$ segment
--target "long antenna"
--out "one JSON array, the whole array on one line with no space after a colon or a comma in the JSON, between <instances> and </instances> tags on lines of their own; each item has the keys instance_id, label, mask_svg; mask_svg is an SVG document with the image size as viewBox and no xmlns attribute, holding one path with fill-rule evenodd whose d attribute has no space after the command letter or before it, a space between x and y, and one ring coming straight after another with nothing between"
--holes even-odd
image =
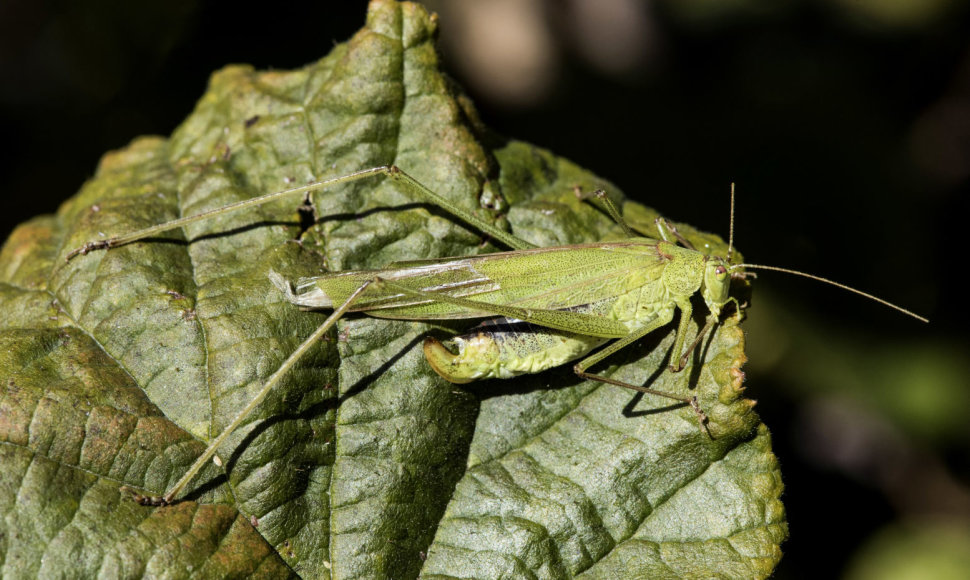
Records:
<instances>
[{"instance_id":1,"label":"long antenna","mask_svg":"<svg viewBox=\"0 0 970 580\"><path fill-rule=\"evenodd\" d=\"M731 182L730 207L729 230L729 244L727 254L727 261L729 265L733 255L734 222L735 204L735 183Z\"/></svg>"},{"instance_id":2,"label":"long antenna","mask_svg":"<svg viewBox=\"0 0 970 580\"><path fill-rule=\"evenodd\" d=\"M738 264L730 267L733 268L757 269L781 272L807 278L834 286L842 289L862 296L877 302L900 312L928 324L929 319L873 295L832 280L818 276L794 270L780 267L754 264Z\"/></svg>"}]
</instances>

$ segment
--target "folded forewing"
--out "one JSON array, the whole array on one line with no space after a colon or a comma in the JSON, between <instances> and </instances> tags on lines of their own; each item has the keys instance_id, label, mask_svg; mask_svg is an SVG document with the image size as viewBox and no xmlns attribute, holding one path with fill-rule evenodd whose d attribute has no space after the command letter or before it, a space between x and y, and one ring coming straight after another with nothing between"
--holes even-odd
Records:
<instances>
[{"instance_id":1,"label":"folded forewing","mask_svg":"<svg viewBox=\"0 0 970 580\"><path fill-rule=\"evenodd\" d=\"M648 285L657 283L665 261L656 250L656 241L648 239L633 239L628 241L543 248L489 254L475 257L393 263L387 269L341 272L300 282L298 290L312 286L327 295L333 305L337 306L366 281L381 278L418 290L473 298L480 302L559 310L607 300ZM434 301L413 299L389 290L369 290L354 306L353 311L366 311L373 316L404 319L452 319L485 317L494 313Z\"/></svg>"}]
</instances>

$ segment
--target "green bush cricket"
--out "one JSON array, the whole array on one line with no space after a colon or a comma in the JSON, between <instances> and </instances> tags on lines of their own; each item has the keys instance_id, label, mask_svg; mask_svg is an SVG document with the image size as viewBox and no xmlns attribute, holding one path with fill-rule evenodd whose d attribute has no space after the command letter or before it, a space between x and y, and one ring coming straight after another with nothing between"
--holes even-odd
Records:
<instances>
[{"instance_id":1,"label":"green bush cricket","mask_svg":"<svg viewBox=\"0 0 970 580\"><path fill-rule=\"evenodd\" d=\"M296 362L347 313L360 312L379 318L417 320L479 319L484 321L446 346L432 336L424 340L424 354L435 372L454 384L489 378L506 378L538 372L577 360L573 368L580 378L602 382L665 398L690 406L704 429L708 421L695 396L681 396L588 373L590 367L674 320L675 311L681 311L668 369L674 373L686 368L690 355L721 316L722 309L732 302L739 317L743 306L730 293L731 280L750 277L749 269L773 270L806 277L857 293L927 323L927 319L879 298L824 278L780 267L733 262L733 184L731 200L731 224L727 256L722 257L699 252L661 217L656 222L662 239L645 238L630 228L604 192L593 193L629 237L621 241L538 248L480 219L449 202L395 166L380 166L247 200L105 240L89 242L69 253L67 259L93 251L123 245L215 216L330 187L382 175L423 202L435 205L512 250L469 257L396 262L377 270L343 271L299 280L295 288L280 275L271 271L270 278L292 304L311 309L333 309L332 314L274 371L257 394L215 438L175 485L160 497L142 495L126 487L140 504L167 506L215 454L221 444L252 413ZM692 313L691 297L699 293L708 310L706 322L693 342L687 345L687 329ZM611 340L616 341L592 354L588 354Z\"/></svg>"}]
</instances>

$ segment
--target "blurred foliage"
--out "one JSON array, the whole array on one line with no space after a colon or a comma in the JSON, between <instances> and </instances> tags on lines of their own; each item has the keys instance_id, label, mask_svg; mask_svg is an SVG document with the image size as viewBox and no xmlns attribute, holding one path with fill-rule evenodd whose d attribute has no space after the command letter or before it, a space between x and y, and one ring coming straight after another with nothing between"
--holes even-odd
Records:
<instances>
[{"instance_id":1,"label":"blurred foliage","mask_svg":"<svg viewBox=\"0 0 970 580\"><path fill-rule=\"evenodd\" d=\"M970 527L932 520L903 521L886 527L875 534L861 549L849 566L845 576L846 580L964 580L970 567Z\"/></svg>"},{"instance_id":2,"label":"blurred foliage","mask_svg":"<svg viewBox=\"0 0 970 580\"><path fill-rule=\"evenodd\" d=\"M834 397L852 399L885 416L910 435L927 444L946 445L967 440L970 436L970 425L965 413L970 407L970 389L966 388L970 364L959 344L913 337L904 333L876 341L859 328L844 329L835 321L808 313L805 305L782 306L783 299L760 291L746 324L751 355L748 370L755 374L774 374L792 390L791 395L803 399ZM920 324L903 320L899 324L921 330Z\"/></svg>"},{"instance_id":3,"label":"blurred foliage","mask_svg":"<svg viewBox=\"0 0 970 580\"><path fill-rule=\"evenodd\" d=\"M871 31L879 31L892 34L922 28L935 22L947 14L957 0L826 0L815 2L832 10L833 16L848 25ZM794 12L803 6L802 2L786 0L663 0L666 6L676 15L690 25L719 25L730 19L750 19L762 17L770 13Z\"/></svg>"}]
</instances>

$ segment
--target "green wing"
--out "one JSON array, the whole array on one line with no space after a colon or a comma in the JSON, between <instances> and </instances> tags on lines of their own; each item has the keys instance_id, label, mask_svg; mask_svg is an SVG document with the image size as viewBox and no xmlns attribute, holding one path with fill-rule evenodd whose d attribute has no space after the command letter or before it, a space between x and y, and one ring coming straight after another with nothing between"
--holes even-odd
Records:
<instances>
[{"instance_id":1,"label":"green wing","mask_svg":"<svg viewBox=\"0 0 970 580\"><path fill-rule=\"evenodd\" d=\"M289 300L304 306L326 308L338 306L366 281L379 277L417 290L467 297L474 296L476 301L524 307L561 310L607 300L652 284L658 284L665 260L656 250L657 241L649 238L634 238L626 241L530 249L489 254L476 257L400 262L378 270L345 271L301 280ZM383 318L406 319L458 319L487 317L493 314L430 300L416 300L388 290L364 294L351 310Z\"/></svg>"}]
</instances>

